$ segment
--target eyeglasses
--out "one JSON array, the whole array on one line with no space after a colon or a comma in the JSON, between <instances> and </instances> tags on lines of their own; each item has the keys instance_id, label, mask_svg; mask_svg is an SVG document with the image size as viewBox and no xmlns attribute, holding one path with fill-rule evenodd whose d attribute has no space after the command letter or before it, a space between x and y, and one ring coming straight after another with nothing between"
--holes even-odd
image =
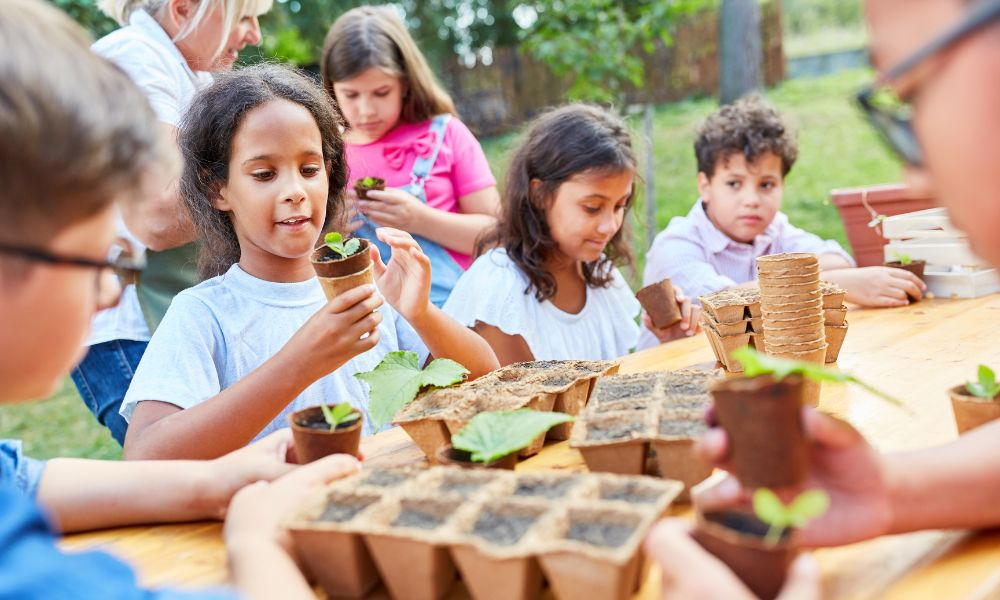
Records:
<instances>
[{"instance_id":1,"label":"eyeglasses","mask_svg":"<svg viewBox=\"0 0 1000 600\"><path fill-rule=\"evenodd\" d=\"M84 257L72 256L63 256L40 249L15 245L0 243L0 253L16 256L32 261L48 264L88 268L96 269L96 280L95 287L99 301L99 308L109 308L116 305L120 296L122 287L136 282L140 273L146 267L143 255L134 256L130 246L117 244L112 247L108 261L100 261ZM118 286L109 292L106 275L113 275L117 277Z\"/></svg>"},{"instance_id":2,"label":"eyeglasses","mask_svg":"<svg viewBox=\"0 0 1000 600\"><path fill-rule=\"evenodd\" d=\"M898 98L889 85L931 57L978 30L1000 18L1000 0L981 3L970 9L965 18L954 27L922 47L909 57L881 75L876 82L857 93L856 99L872 125L887 143L889 147L908 163L914 166L921 166L923 162L923 153L912 126L912 106Z\"/></svg>"}]
</instances>

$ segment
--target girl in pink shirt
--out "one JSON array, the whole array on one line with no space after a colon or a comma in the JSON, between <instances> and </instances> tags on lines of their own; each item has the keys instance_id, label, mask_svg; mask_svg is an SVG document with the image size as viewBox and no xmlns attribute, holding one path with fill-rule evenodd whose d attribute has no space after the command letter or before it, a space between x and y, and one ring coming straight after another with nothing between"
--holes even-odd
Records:
<instances>
[{"instance_id":1,"label":"girl in pink shirt","mask_svg":"<svg viewBox=\"0 0 1000 600\"><path fill-rule=\"evenodd\" d=\"M376 226L389 226L412 233L432 263L433 275L431 301L442 306L460 275L468 268L477 238L495 224L500 201L494 178L478 141L458 118L452 100L437 81L402 21L389 8L363 7L350 10L333 23L326 39L320 65L325 88L335 97L349 126L345 135L347 161L352 183L370 176L384 179L386 190L368 192L368 200L355 199L354 207L360 218L349 225L359 235L377 243L373 230ZM384 257L391 251L386 247L378 246Z\"/></svg>"}]
</instances>

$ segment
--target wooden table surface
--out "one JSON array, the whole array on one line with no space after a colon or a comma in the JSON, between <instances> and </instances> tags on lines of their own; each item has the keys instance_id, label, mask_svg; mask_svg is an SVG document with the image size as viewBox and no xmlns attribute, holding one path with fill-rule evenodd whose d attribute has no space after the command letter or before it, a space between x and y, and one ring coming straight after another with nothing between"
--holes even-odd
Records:
<instances>
[{"instance_id":1,"label":"wooden table surface","mask_svg":"<svg viewBox=\"0 0 1000 600\"><path fill-rule=\"evenodd\" d=\"M850 326L838 366L904 400L914 413L909 415L855 386L824 385L820 408L851 422L877 447L886 451L933 446L956 438L956 431L946 389L974 377L977 363L1000 365L1000 294L973 300L926 300L902 309L852 310L848 316ZM930 531L882 538L839 548L819 550L815 554L821 566L826 597L911 599L970 598L1000 597L1000 532ZM62 547L73 550L101 547L134 564L143 585L193 587L224 583L228 577L219 523L190 524L125 528L67 536ZM622 372L675 369L714 362L707 340L702 335L631 355L623 360ZM399 427L363 441L362 447L369 464L397 464L424 461L423 456ZM580 454L563 442L545 447L539 455L521 463L517 469L585 470ZM657 598L657 577L655 570L639 595L644 599ZM677 514L688 515L690 510L680 509Z\"/></svg>"}]
</instances>

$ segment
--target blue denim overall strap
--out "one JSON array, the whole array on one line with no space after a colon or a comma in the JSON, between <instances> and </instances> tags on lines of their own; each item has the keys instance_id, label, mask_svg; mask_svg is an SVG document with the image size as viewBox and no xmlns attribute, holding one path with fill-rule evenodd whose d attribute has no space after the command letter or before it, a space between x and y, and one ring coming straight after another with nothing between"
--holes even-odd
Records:
<instances>
[{"instance_id":1,"label":"blue denim overall strap","mask_svg":"<svg viewBox=\"0 0 1000 600\"><path fill-rule=\"evenodd\" d=\"M464 271L445 248L435 242L420 236L413 236L430 260L432 271L432 285L430 293L430 301L440 308L444 304L457 281ZM431 154L426 157L417 156L410 174L411 183L401 188L423 202L427 202L424 185L442 146L445 129L451 117L450 113L434 116L428 130L436 134L435 146ZM357 230L356 236L365 237L377 245L383 261L388 262L392 250L385 244L377 240L374 231L375 225L365 217L362 227Z\"/></svg>"}]
</instances>

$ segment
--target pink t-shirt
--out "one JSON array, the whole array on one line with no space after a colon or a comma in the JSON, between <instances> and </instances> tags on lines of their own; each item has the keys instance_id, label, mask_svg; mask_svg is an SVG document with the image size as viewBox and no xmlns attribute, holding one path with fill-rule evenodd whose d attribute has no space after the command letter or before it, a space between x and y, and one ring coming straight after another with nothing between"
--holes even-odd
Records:
<instances>
[{"instance_id":1,"label":"pink t-shirt","mask_svg":"<svg viewBox=\"0 0 1000 600\"><path fill-rule=\"evenodd\" d=\"M479 142L459 119L451 117L446 125L443 142L424 187L428 205L434 208L451 212L461 212L457 202L460 197L494 186L496 182ZM380 177L386 181L386 186L394 188L407 186L411 183L410 176L418 151L429 156L434 146L434 136L429 132L430 120L418 124L401 123L380 139L368 144L345 144L351 187L356 180L369 176ZM471 256L448 250L463 269L467 269L472 261Z\"/></svg>"}]
</instances>

